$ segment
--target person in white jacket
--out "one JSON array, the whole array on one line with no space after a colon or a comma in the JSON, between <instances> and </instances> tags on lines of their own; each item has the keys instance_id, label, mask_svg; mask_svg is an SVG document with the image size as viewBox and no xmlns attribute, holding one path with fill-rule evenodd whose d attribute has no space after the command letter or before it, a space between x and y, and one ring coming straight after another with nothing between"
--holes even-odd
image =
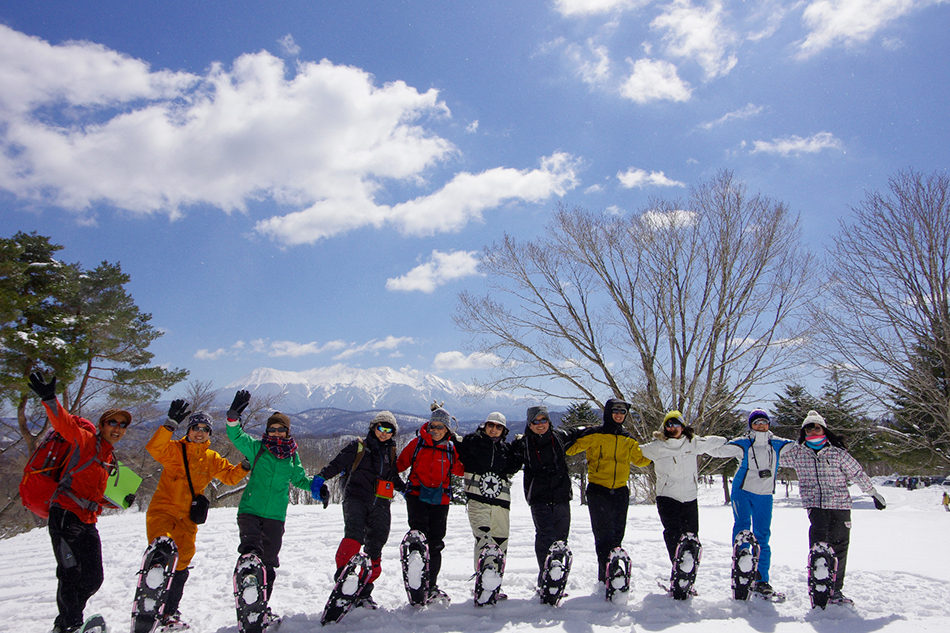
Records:
<instances>
[{"instance_id":1,"label":"person in white jacket","mask_svg":"<svg viewBox=\"0 0 950 633\"><path fill-rule=\"evenodd\" d=\"M684 422L682 414L676 409L665 414L661 430L653 433L656 440L641 447L642 455L654 462L656 475L656 503L663 530L664 539L671 563L674 559L677 545L681 537L688 532L698 535L699 528L697 494L698 488L697 456L722 446L726 441L725 437L715 436L701 437L695 434L693 429Z\"/></svg>"}]
</instances>

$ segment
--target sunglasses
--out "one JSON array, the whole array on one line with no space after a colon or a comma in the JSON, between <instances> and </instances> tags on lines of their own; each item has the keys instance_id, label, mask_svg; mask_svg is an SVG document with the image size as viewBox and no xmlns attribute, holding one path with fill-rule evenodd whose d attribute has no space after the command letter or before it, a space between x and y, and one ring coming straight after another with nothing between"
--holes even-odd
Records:
<instances>
[{"instance_id":1,"label":"sunglasses","mask_svg":"<svg viewBox=\"0 0 950 633\"><path fill-rule=\"evenodd\" d=\"M191 427L189 430L193 430L206 433L211 433L212 429L209 425L198 424Z\"/></svg>"},{"instance_id":2,"label":"sunglasses","mask_svg":"<svg viewBox=\"0 0 950 633\"><path fill-rule=\"evenodd\" d=\"M766 419L762 418L758 418L754 420L753 420L751 424L754 425L759 425L761 424L770 425L770 421Z\"/></svg>"},{"instance_id":3,"label":"sunglasses","mask_svg":"<svg viewBox=\"0 0 950 633\"><path fill-rule=\"evenodd\" d=\"M288 429L283 426L271 426L266 429L268 434L279 433L287 433Z\"/></svg>"},{"instance_id":4,"label":"sunglasses","mask_svg":"<svg viewBox=\"0 0 950 633\"><path fill-rule=\"evenodd\" d=\"M117 426L123 428L123 429L128 427L130 423L129 421L120 421L112 419L104 421L104 424L113 427Z\"/></svg>"},{"instance_id":5,"label":"sunglasses","mask_svg":"<svg viewBox=\"0 0 950 633\"><path fill-rule=\"evenodd\" d=\"M541 425L550 422L549 418L545 417L546 418L540 418L533 420L532 420L530 424L535 425Z\"/></svg>"},{"instance_id":6,"label":"sunglasses","mask_svg":"<svg viewBox=\"0 0 950 633\"><path fill-rule=\"evenodd\" d=\"M489 428L494 428L501 429L505 428L504 425L494 422L485 422L484 426L486 429Z\"/></svg>"},{"instance_id":7,"label":"sunglasses","mask_svg":"<svg viewBox=\"0 0 950 633\"><path fill-rule=\"evenodd\" d=\"M822 430L825 428L818 424L810 424L804 427L803 427L806 431L809 430Z\"/></svg>"},{"instance_id":8,"label":"sunglasses","mask_svg":"<svg viewBox=\"0 0 950 633\"><path fill-rule=\"evenodd\" d=\"M434 425L430 423L428 427L429 431L433 431L445 430L447 426L440 424L436 424Z\"/></svg>"},{"instance_id":9,"label":"sunglasses","mask_svg":"<svg viewBox=\"0 0 950 633\"><path fill-rule=\"evenodd\" d=\"M376 430L382 433L392 434L395 431L393 427L386 426L382 425L377 425Z\"/></svg>"},{"instance_id":10,"label":"sunglasses","mask_svg":"<svg viewBox=\"0 0 950 633\"><path fill-rule=\"evenodd\" d=\"M681 421L677 420L670 420L664 423L665 428L670 428L678 426L682 427L683 425Z\"/></svg>"}]
</instances>

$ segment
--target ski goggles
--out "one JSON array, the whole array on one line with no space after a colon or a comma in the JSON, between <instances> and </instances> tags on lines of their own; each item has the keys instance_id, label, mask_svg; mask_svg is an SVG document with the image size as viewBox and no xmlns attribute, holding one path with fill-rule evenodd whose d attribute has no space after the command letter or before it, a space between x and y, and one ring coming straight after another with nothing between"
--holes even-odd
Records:
<instances>
[{"instance_id":1,"label":"ski goggles","mask_svg":"<svg viewBox=\"0 0 950 633\"><path fill-rule=\"evenodd\" d=\"M197 424L189 427L188 431L193 430L206 433L212 433L212 427L204 424Z\"/></svg>"},{"instance_id":2,"label":"ski goggles","mask_svg":"<svg viewBox=\"0 0 950 633\"><path fill-rule=\"evenodd\" d=\"M682 421L677 418L671 418L664 423L665 428L672 428L678 426L682 427L683 425Z\"/></svg>"},{"instance_id":3,"label":"ski goggles","mask_svg":"<svg viewBox=\"0 0 950 633\"><path fill-rule=\"evenodd\" d=\"M382 424L377 424L376 429L378 431L381 433L393 434L395 431L394 427L388 425Z\"/></svg>"}]
</instances>

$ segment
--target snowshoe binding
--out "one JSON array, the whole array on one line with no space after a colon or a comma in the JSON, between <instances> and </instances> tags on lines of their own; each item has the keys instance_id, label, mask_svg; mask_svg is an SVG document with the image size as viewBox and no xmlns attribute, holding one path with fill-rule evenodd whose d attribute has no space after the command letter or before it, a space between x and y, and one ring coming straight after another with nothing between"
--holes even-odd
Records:
<instances>
[{"instance_id":1,"label":"snowshoe binding","mask_svg":"<svg viewBox=\"0 0 950 633\"><path fill-rule=\"evenodd\" d=\"M368 582L371 568L371 561L365 553L357 553L349 561L338 573L335 585L327 601L321 620L321 624L340 621L356 604Z\"/></svg>"},{"instance_id":2,"label":"snowshoe binding","mask_svg":"<svg viewBox=\"0 0 950 633\"><path fill-rule=\"evenodd\" d=\"M616 547L609 553L606 565L605 576L605 596L607 601L612 601L628 594L630 588L631 568L631 559L625 550L621 547Z\"/></svg>"},{"instance_id":3,"label":"snowshoe binding","mask_svg":"<svg viewBox=\"0 0 950 633\"><path fill-rule=\"evenodd\" d=\"M827 543L818 542L811 547L808 557L807 575L808 589L812 607L824 609L828 603L834 589L837 567L837 560L832 549Z\"/></svg>"},{"instance_id":4,"label":"snowshoe binding","mask_svg":"<svg viewBox=\"0 0 950 633\"><path fill-rule=\"evenodd\" d=\"M76 633L108 633L108 629L105 621L102 615L98 614L95 614L86 619L81 626L77 629Z\"/></svg>"},{"instance_id":5,"label":"snowshoe binding","mask_svg":"<svg viewBox=\"0 0 950 633\"><path fill-rule=\"evenodd\" d=\"M417 530L410 530L404 537L400 545L400 556L404 583L410 605L417 606L425 606L429 601L429 553L427 541L423 533Z\"/></svg>"},{"instance_id":6,"label":"snowshoe binding","mask_svg":"<svg viewBox=\"0 0 950 633\"><path fill-rule=\"evenodd\" d=\"M677 546L671 572L670 591L674 600L685 600L690 597L697 573L702 554L702 545L694 533L685 533L680 539Z\"/></svg>"},{"instance_id":7,"label":"snowshoe binding","mask_svg":"<svg viewBox=\"0 0 950 633\"><path fill-rule=\"evenodd\" d=\"M572 563L572 553L565 541L559 540L551 544L542 570L539 576L539 584L538 591L542 604L548 604L554 606L558 606L565 593L566 586Z\"/></svg>"},{"instance_id":8,"label":"snowshoe binding","mask_svg":"<svg viewBox=\"0 0 950 633\"><path fill-rule=\"evenodd\" d=\"M141 567L137 575L136 588L132 608L131 633L151 633L155 627L157 619L162 615L165 599L173 578L178 559L178 550L173 540L166 536L160 536L153 540L145 550Z\"/></svg>"},{"instance_id":9,"label":"snowshoe binding","mask_svg":"<svg viewBox=\"0 0 950 633\"><path fill-rule=\"evenodd\" d=\"M505 555L496 544L488 544L480 550L477 570L475 576L474 603L476 607L495 604L497 602L505 567Z\"/></svg>"}]
</instances>

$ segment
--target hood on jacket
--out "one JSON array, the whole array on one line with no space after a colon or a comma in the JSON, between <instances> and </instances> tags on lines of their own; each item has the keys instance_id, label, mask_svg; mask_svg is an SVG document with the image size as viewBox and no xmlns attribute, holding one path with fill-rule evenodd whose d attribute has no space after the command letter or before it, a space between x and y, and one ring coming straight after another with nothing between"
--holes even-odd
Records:
<instances>
[{"instance_id":1,"label":"hood on jacket","mask_svg":"<svg viewBox=\"0 0 950 633\"><path fill-rule=\"evenodd\" d=\"M608 433L618 434L623 431L623 425L615 423L612 416L612 412L614 408L622 408L626 416L630 411L632 405L625 401L615 398L610 398L605 403L603 411L603 427Z\"/></svg>"}]
</instances>

